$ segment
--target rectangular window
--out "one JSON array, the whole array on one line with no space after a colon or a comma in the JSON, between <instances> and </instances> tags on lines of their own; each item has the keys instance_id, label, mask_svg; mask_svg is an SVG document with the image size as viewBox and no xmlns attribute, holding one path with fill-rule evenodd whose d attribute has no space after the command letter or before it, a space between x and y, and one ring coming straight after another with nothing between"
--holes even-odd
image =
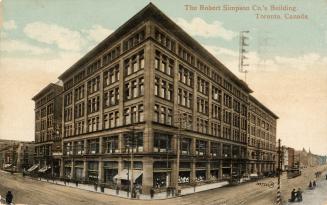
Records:
<instances>
[{"instance_id":1,"label":"rectangular window","mask_svg":"<svg viewBox=\"0 0 327 205\"><path fill-rule=\"evenodd\" d=\"M143 122L144 120L144 106L143 105L139 105L138 110L139 113L138 114L139 119L138 120L139 122Z\"/></svg>"},{"instance_id":2,"label":"rectangular window","mask_svg":"<svg viewBox=\"0 0 327 205\"><path fill-rule=\"evenodd\" d=\"M104 147L105 149L104 148L105 153L117 153L119 152L118 145L118 136L110 136L112 137L108 137L104 138Z\"/></svg>"},{"instance_id":3,"label":"rectangular window","mask_svg":"<svg viewBox=\"0 0 327 205\"><path fill-rule=\"evenodd\" d=\"M154 152L169 152L171 149L171 143L172 135L158 133L154 133Z\"/></svg>"},{"instance_id":4,"label":"rectangular window","mask_svg":"<svg viewBox=\"0 0 327 205\"><path fill-rule=\"evenodd\" d=\"M131 123L131 119L130 110L131 109L128 108L124 109L124 121L126 125Z\"/></svg>"}]
</instances>

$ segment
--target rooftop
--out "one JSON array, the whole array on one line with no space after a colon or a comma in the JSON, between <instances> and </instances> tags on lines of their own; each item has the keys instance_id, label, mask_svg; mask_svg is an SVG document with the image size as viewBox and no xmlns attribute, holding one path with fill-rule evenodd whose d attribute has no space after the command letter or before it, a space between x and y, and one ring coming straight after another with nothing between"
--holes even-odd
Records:
<instances>
[{"instance_id":1,"label":"rooftop","mask_svg":"<svg viewBox=\"0 0 327 205\"><path fill-rule=\"evenodd\" d=\"M36 101L36 100L46 93L52 89L58 88L60 89L63 87L57 84L51 83L49 84L45 87L32 98L32 100Z\"/></svg>"},{"instance_id":2,"label":"rooftop","mask_svg":"<svg viewBox=\"0 0 327 205\"><path fill-rule=\"evenodd\" d=\"M235 75L224 65L218 60L201 45L188 34L153 4L150 3L131 18L110 35L101 42L84 56L80 59L63 73L59 77L60 80L67 78L70 74L82 66L90 60L99 53L115 42L118 41L121 36L127 33L136 25L150 18L157 21L168 29L175 32L174 33L177 37L186 44L193 49L206 60L210 62L215 68L224 73L231 79L239 86L246 90L245 91L250 93L253 92L244 81L241 80Z\"/></svg>"},{"instance_id":3,"label":"rooftop","mask_svg":"<svg viewBox=\"0 0 327 205\"><path fill-rule=\"evenodd\" d=\"M279 119L279 117L264 105L253 96L251 94L249 97L250 101L252 101L257 104L263 109L270 114L276 119Z\"/></svg>"}]
</instances>

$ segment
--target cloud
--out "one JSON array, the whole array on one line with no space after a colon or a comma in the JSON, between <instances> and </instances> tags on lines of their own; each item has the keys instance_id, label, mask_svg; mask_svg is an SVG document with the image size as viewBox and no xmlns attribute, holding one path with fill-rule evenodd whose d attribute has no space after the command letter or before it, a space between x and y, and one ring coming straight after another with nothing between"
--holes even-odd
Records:
<instances>
[{"instance_id":1,"label":"cloud","mask_svg":"<svg viewBox=\"0 0 327 205\"><path fill-rule=\"evenodd\" d=\"M3 29L6 30L13 30L17 28L17 26L14 20L8 20L10 21L5 21L3 24Z\"/></svg>"},{"instance_id":2,"label":"cloud","mask_svg":"<svg viewBox=\"0 0 327 205\"><path fill-rule=\"evenodd\" d=\"M0 138L13 138L23 140L34 140L34 104L31 98L43 88L51 82L56 82L58 76L62 73L81 57L81 54L77 52L63 51L51 58L41 58L37 56L27 57L15 57L1 56L0 61L1 74L0 77L0 95L5 97L0 97Z\"/></svg>"},{"instance_id":3,"label":"cloud","mask_svg":"<svg viewBox=\"0 0 327 205\"><path fill-rule=\"evenodd\" d=\"M194 36L204 37L208 38L213 37L218 37L222 38L226 40L232 40L236 35L236 33L223 27L223 23L216 21L212 22L211 24L198 17L194 17L190 22L182 18L178 18L176 19L176 23L180 26L188 33L189 33Z\"/></svg>"},{"instance_id":4,"label":"cloud","mask_svg":"<svg viewBox=\"0 0 327 205\"><path fill-rule=\"evenodd\" d=\"M52 73L52 75L56 77L58 76L76 62L82 55L78 52L67 51L59 52L54 56L43 58L38 56L26 57L20 57L18 61L16 57L1 57L0 62L1 68L14 70L17 72L24 70L34 71L32 72L38 73L43 72Z\"/></svg>"},{"instance_id":5,"label":"cloud","mask_svg":"<svg viewBox=\"0 0 327 205\"><path fill-rule=\"evenodd\" d=\"M275 57L275 61L278 66L287 67L289 68L287 69L295 69L304 70L315 69L325 67L326 70L327 61L327 57L324 57L316 53L308 53L301 56L294 58L277 56Z\"/></svg>"},{"instance_id":6,"label":"cloud","mask_svg":"<svg viewBox=\"0 0 327 205\"><path fill-rule=\"evenodd\" d=\"M98 42L97 43L103 40L113 32L113 30L105 28L100 25L93 25L90 29L86 29L82 31L87 34L87 39L94 42Z\"/></svg>"},{"instance_id":7,"label":"cloud","mask_svg":"<svg viewBox=\"0 0 327 205\"><path fill-rule=\"evenodd\" d=\"M29 37L37 41L51 45L55 45L59 48L64 50L68 50L77 51L81 50L86 43L80 32L78 31L71 30L67 28L54 24L49 24L42 22L32 22L34 23L27 24L24 29L24 33Z\"/></svg>"},{"instance_id":8,"label":"cloud","mask_svg":"<svg viewBox=\"0 0 327 205\"><path fill-rule=\"evenodd\" d=\"M263 58L256 52L251 51L245 54L247 58L245 60L245 64L249 64L249 66L244 68L251 72L256 71L263 71L268 72L275 71L273 72L284 70L294 71L309 70L315 69L318 70L326 70L327 61L327 57L321 55L317 53L306 53L300 56L293 57L285 56L275 56L268 58ZM225 65L233 72L238 75L238 51L224 48L212 45L204 45L205 48L211 53L221 62Z\"/></svg>"},{"instance_id":9,"label":"cloud","mask_svg":"<svg viewBox=\"0 0 327 205\"><path fill-rule=\"evenodd\" d=\"M1 43L0 50L0 51L5 52L28 52L29 54L38 55L51 52L50 51L50 49L46 48L41 48L27 43L22 41L17 40L3 39Z\"/></svg>"},{"instance_id":10,"label":"cloud","mask_svg":"<svg viewBox=\"0 0 327 205\"><path fill-rule=\"evenodd\" d=\"M209 52L215 56L227 55L233 57L238 57L238 52L237 52L233 50L221 47L209 45L204 45L204 46Z\"/></svg>"}]
</instances>

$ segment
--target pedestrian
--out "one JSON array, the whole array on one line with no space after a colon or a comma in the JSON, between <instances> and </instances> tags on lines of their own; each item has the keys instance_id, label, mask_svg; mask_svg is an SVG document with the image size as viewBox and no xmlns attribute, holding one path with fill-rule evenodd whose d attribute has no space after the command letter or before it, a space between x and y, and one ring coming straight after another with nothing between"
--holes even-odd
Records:
<instances>
[{"instance_id":1,"label":"pedestrian","mask_svg":"<svg viewBox=\"0 0 327 205\"><path fill-rule=\"evenodd\" d=\"M139 188L136 188L136 198L139 199L140 199L140 192Z\"/></svg>"},{"instance_id":2,"label":"pedestrian","mask_svg":"<svg viewBox=\"0 0 327 205\"><path fill-rule=\"evenodd\" d=\"M154 196L154 191L155 193L153 186L150 190L150 195L152 200Z\"/></svg>"},{"instance_id":3,"label":"pedestrian","mask_svg":"<svg viewBox=\"0 0 327 205\"><path fill-rule=\"evenodd\" d=\"M167 187L167 198L170 196L171 192L171 188L169 187Z\"/></svg>"},{"instance_id":4,"label":"pedestrian","mask_svg":"<svg viewBox=\"0 0 327 205\"><path fill-rule=\"evenodd\" d=\"M293 202L294 202L296 197L296 192L294 188L291 193L291 197L290 201Z\"/></svg>"},{"instance_id":5,"label":"pedestrian","mask_svg":"<svg viewBox=\"0 0 327 205\"><path fill-rule=\"evenodd\" d=\"M310 179L309 186L308 185L309 189L312 189L312 183Z\"/></svg>"},{"instance_id":6,"label":"pedestrian","mask_svg":"<svg viewBox=\"0 0 327 205\"><path fill-rule=\"evenodd\" d=\"M12 195L11 191L8 191L6 195L6 202L7 204L11 204L13 200L13 193Z\"/></svg>"},{"instance_id":7,"label":"pedestrian","mask_svg":"<svg viewBox=\"0 0 327 205\"><path fill-rule=\"evenodd\" d=\"M118 184L116 187L116 195L119 195L119 191L120 189Z\"/></svg>"},{"instance_id":8,"label":"pedestrian","mask_svg":"<svg viewBox=\"0 0 327 205\"><path fill-rule=\"evenodd\" d=\"M301 202L302 200L302 192L300 188L298 188L298 190L296 194L297 201Z\"/></svg>"}]
</instances>

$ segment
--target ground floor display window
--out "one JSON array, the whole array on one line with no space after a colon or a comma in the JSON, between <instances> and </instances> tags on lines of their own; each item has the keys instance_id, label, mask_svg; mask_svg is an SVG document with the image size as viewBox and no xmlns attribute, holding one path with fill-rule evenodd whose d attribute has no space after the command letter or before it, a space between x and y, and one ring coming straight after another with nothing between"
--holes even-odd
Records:
<instances>
[{"instance_id":1,"label":"ground floor display window","mask_svg":"<svg viewBox=\"0 0 327 205\"><path fill-rule=\"evenodd\" d=\"M84 162L82 161L75 161L75 179L80 181L83 180L83 176Z\"/></svg>"},{"instance_id":2,"label":"ground floor display window","mask_svg":"<svg viewBox=\"0 0 327 205\"><path fill-rule=\"evenodd\" d=\"M219 176L219 170L212 170L210 171L211 179L212 180L217 180Z\"/></svg>"},{"instance_id":3,"label":"ground floor display window","mask_svg":"<svg viewBox=\"0 0 327 205\"><path fill-rule=\"evenodd\" d=\"M71 169L72 169L71 165L71 161L65 161L64 164L64 176L67 178L71 178Z\"/></svg>"},{"instance_id":4,"label":"ground floor display window","mask_svg":"<svg viewBox=\"0 0 327 205\"><path fill-rule=\"evenodd\" d=\"M93 161L89 161L91 162L88 162L88 180L91 182L97 182L98 180L98 162Z\"/></svg>"},{"instance_id":5,"label":"ground floor display window","mask_svg":"<svg viewBox=\"0 0 327 205\"><path fill-rule=\"evenodd\" d=\"M117 181L113 178L118 174L118 162L116 161L105 161L104 164L103 169L104 167L104 183L111 184L113 184Z\"/></svg>"},{"instance_id":6,"label":"ground floor display window","mask_svg":"<svg viewBox=\"0 0 327 205\"><path fill-rule=\"evenodd\" d=\"M169 186L169 183L170 173L164 172L156 172L154 173L153 174L153 186L156 188L160 188Z\"/></svg>"},{"instance_id":7,"label":"ground floor display window","mask_svg":"<svg viewBox=\"0 0 327 205\"><path fill-rule=\"evenodd\" d=\"M205 180L206 180L206 170L196 170L196 179L194 179L198 182L201 182Z\"/></svg>"},{"instance_id":8,"label":"ground floor display window","mask_svg":"<svg viewBox=\"0 0 327 205\"><path fill-rule=\"evenodd\" d=\"M181 171L179 172L179 176L178 183L184 184L182 183L190 183L190 171Z\"/></svg>"}]
</instances>

